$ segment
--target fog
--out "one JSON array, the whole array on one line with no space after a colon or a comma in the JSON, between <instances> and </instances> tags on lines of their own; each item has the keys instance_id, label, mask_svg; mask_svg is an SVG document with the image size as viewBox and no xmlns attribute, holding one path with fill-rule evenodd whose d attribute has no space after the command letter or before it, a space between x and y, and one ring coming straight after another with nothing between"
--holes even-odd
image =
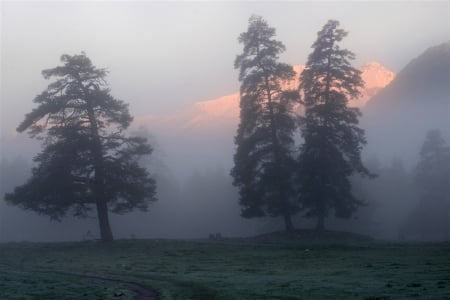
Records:
<instances>
[{"instance_id":1,"label":"fog","mask_svg":"<svg viewBox=\"0 0 450 300\"><path fill-rule=\"evenodd\" d=\"M429 130L439 129L448 147L450 139L450 48L448 43L439 51L422 56L426 49L450 41L449 3L330 3L296 2L277 5L271 3L181 2L162 3L142 2L128 5L124 3L6 3L2 2L1 91L0 196L29 179L34 157L41 150L41 142L15 132L17 126L34 106L32 99L50 83L42 78L40 70L57 66L61 53L76 54L84 50L97 67L108 67L110 74L107 78L112 95L128 102L135 121L128 131L148 138L154 149L153 155L140 161L157 181L157 202L151 204L148 212L135 212L119 216L111 214L111 226L115 238L205 238L217 234L228 237L249 236L283 229L282 219L275 218L245 219L241 217L237 191L229 174L233 164L234 144L237 122L219 116L200 127L188 127L177 119L177 113L200 101L218 98L238 91L237 71L233 69L233 60L241 50L237 40L239 33L246 30L248 18L252 13L262 14L277 31L277 38L285 43L287 50L280 59L291 64L304 63L316 33L328 18L339 19L350 34L345 46L357 54L356 66L374 60L383 63L396 73L396 79L371 99L362 109L361 127L365 129L368 142L363 152L364 161L377 179L352 177L353 191L366 203L351 219L337 219L331 216L325 221L327 229L351 231L386 240L440 240L449 238L450 218L440 215L439 206L422 219L416 215L421 202L421 192L415 180L420 151ZM69 215L60 222L50 221L48 217L8 205L0 200L0 242L19 241L56 241L98 239L99 235L95 211L87 219L76 219ZM301 212L293 219L297 228L314 228L314 219L306 219ZM163 122L158 116L173 116ZM150 122L141 121L154 116ZM421 71L424 77L414 76ZM82 24L77 28L81 16Z\"/></svg>"},{"instance_id":2,"label":"fog","mask_svg":"<svg viewBox=\"0 0 450 300\"><path fill-rule=\"evenodd\" d=\"M200 136L189 143L182 139L163 145L148 131L143 135L149 137L155 150L150 159L141 162L146 166L157 181L157 202L151 204L148 212L135 212L121 216L111 215L111 225L116 238L206 238L212 234L218 234L230 237L254 235L283 229L282 220L277 218L245 219L241 217L237 189L232 186L229 171L232 165L232 152L234 147L230 138L218 144L217 137ZM371 171L379 176L375 179L354 177L352 181L355 194L365 200L366 204L350 219L327 218L326 225L328 229L343 230L366 234L379 239L395 240L403 238L400 231L413 213L419 202L419 191L413 179L416 164L419 158L419 152L425 136L419 137L412 134L411 139L397 147L387 136L383 144L368 144L364 152L366 162ZM7 206L2 200L0 204L1 214L0 233L1 241L55 241L94 239L99 238L98 227L95 210L88 219L76 219L69 216L60 222L50 221L47 216L40 216L33 212L23 211L16 207ZM29 175L32 164L31 158L12 154L8 158L4 157L0 165L1 171L2 194L25 182ZM416 232L406 237L412 240L440 240L445 238L444 230L440 233L435 231L420 235ZM301 213L294 218L295 226L301 228L313 228L315 220L304 218ZM397 151L403 148L409 149L398 156ZM413 128L408 128L423 133L423 128ZM376 152L377 148L385 151Z\"/></svg>"},{"instance_id":3,"label":"fog","mask_svg":"<svg viewBox=\"0 0 450 300\"><path fill-rule=\"evenodd\" d=\"M156 151L151 160L142 162L148 166L151 173L157 181L157 202L151 205L148 212L136 212L121 216L111 215L112 228L116 238L205 238L212 234L219 233L224 236L245 236L263 232L264 222L247 220L240 217L240 211L237 201L238 197L237 191L232 185L228 170L219 166L208 168L195 169L182 181L178 180L170 169L164 163L163 158L156 157L162 153ZM99 238L95 211L86 219L78 219L68 216L60 222L50 221L47 216L39 216L33 212L27 212L15 207L7 206L3 200L0 205L2 216L0 226L1 241L27 241L78 240ZM2 195L6 192L11 192L16 185L22 184L29 176L32 163L23 157L16 157L12 160L3 159L1 163Z\"/></svg>"}]
</instances>

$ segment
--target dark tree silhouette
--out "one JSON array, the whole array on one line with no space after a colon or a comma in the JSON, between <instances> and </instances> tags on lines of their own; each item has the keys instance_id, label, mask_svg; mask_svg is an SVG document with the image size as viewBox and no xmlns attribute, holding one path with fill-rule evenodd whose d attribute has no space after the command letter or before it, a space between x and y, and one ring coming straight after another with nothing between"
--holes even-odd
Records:
<instances>
[{"instance_id":1,"label":"dark tree silhouette","mask_svg":"<svg viewBox=\"0 0 450 300\"><path fill-rule=\"evenodd\" d=\"M274 39L275 29L268 26L267 22L258 16L252 16L249 21L248 31L243 33L239 37L239 41L243 46L243 53L237 56L235 62L235 68L240 68L239 79L241 83L240 94L240 122L235 139L237 149L234 158L234 167L230 173L234 180L233 184L239 188L242 216L248 218L268 215L273 216L284 216L285 226L288 231L293 229L291 217L298 209L297 203L293 199L294 195L292 180L294 162L290 152L294 146L293 135L295 124L293 110L293 104L298 98L298 92L283 90L283 84L294 79L295 73L290 65L277 62L278 55L286 49L281 42Z\"/></svg>"},{"instance_id":2,"label":"dark tree silhouette","mask_svg":"<svg viewBox=\"0 0 450 300\"><path fill-rule=\"evenodd\" d=\"M421 188L422 192L427 198L431 198L444 200L450 196L450 149L443 138L439 129L435 129L428 132L420 152L420 160L415 171L415 182Z\"/></svg>"},{"instance_id":3,"label":"dark tree silhouette","mask_svg":"<svg viewBox=\"0 0 450 300\"><path fill-rule=\"evenodd\" d=\"M309 55L306 67L300 77L300 91L304 98L305 116L301 118L301 130L304 142L300 149L298 173L300 202L307 211L306 217L318 217L317 227L319 231L324 229L324 222L330 209L334 209L336 217L350 217L361 203L352 193L349 177L356 172L365 175L371 175L361 160L361 149L366 142L363 130L358 127L358 118L361 114L358 108L351 108L347 106L348 100L360 96L359 90L363 85L360 71L352 67L349 61L354 59L354 54L348 50L340 48L338 44L348 33L340 29L338 21L329 20L319 33L317 39L312 46L313 52Z\"/></svg>"},{"instance_id":4,"label":"dark tree silhouette","mask_svg":"<svg viewBox=\"0 0 450 300\"><path fill-rule=\"evenodd\" d=\"M58 78L48 88L33 100L38 106L25 116L24 120L17 128L18 132L28 131L32 137L44 139L43 151L34 158L37 165L33 168L31 178L23 185L15 188L14 192L5 195L6 202L44 214L55 220L60 220L70 209L75 216L85 217L95 204L99 221L101 240L108 241L113 239L108 216L108 209L115 213L126 213L135 208L146 210L149 202L155 200L155 182L149 175L145 169L139 166L138 161L141 156L151 154L152 148L143 137L126 137L123 132L133 120L128 111L128 105L110 95L105 79L107 70L94 67L89 58L83 53L75 56L62 55L61 60L64 65L41 72L46 79L53 77Z\"/></svg>"},{"instance_id":5,"label":"dark tree silhouette","mask_svg":"<svg viewBox=\"0 0 450 300\"><path fill-rule=\"evenodd\" d=\"M406 238L406 235L417 234L424 238L428 235L436 237L440 234L443 234L445 239L450 239L450 149L443 138L439 130L435 129L428 132L420 152L420 159L414 172L414 181L416 186L419 190L420 196L418 204L411 214L406 220L401 229L401 235Z\"/></svg>"}]
</instances>

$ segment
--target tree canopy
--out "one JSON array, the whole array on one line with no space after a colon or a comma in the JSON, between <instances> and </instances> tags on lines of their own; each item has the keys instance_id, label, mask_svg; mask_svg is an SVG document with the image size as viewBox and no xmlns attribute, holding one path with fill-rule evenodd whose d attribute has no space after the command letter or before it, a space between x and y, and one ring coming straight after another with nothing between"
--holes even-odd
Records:
<instances>
[{"instance_id":1,"label":"tree canopy","mask_svg":"<svg viewBox=\"0 0 450 300\"><path fill-rule=\"evenodd\" d=\"M428 132L420 152L420 159L415 170L415 182L420 188L423 195L431 200L435 199L440 200L446 200L450 201L450 149L443 138L439 129L434 129L429 131Z\"/></svg>"},{"instance_id":2,"label":"tree canopy","mask_svg":"<svg viewBox=\"0 0 450 300\"><path fill-rule=\"evenodd\" d=\"M294 197L293 181L294 163L292 152L294 146L293 133L295 129L295 119L293 111L293 105L298 99L298 92L284 89L284 84L294 79L295 73L290 65L278 62L279 55L286 49L280 41L275 40L275 29L269 26L265 20L258 16L252 16L249 21L248 30L239 36L239 43L243 44L243 53L237 56L235 62L235 68L239 68L240 94L240 121L235 140L237 147L234 157L234 166L231 173L234 179L233 184L239 188L242 216L249 218L265 216L283 216L287 230L293 230L291 216L299 209Z\"/></svg>"},{"instance_id":3,"label":"tree canopy","mask_svg":"<svg viewBox=\"0 0 450 300\"><path fill-rule=\"evenodd\" d=\"M414 176L414 183L419 195L418 201L411 213L404 221L401 227L400 234L401 238L406 238L410 235L423 238L430 237L438 239L448 239L450 235L450 148L442 137L440 130L434 129L427 132L426 136L420 151L419 161L416 166L413 172Z\"/></svg>"},{"instance_id":4,"label":"tree canopy","mask_svg":"<svg viewBox=\"0 0 450 300\"><path fill-rule=\"evenodd\" d=\"M105 80L108 71L94 67L87 55L83 53L78 55L61 55L62 66L42 71L43 77L57 79L33 100L37 105L17 128L19 132L28 131L31 136L44 140L42 151L34 159L37 165L33 168L31 178L23 185L16 187L13 193L6 194L5 199L9 203L47 215L58 221L70 211L76 216L85 217L92 208L96 206L102 240L113 240L108 215L108 210L118 214L129 212L135 208L146 210L149 202L155 200L156 183L138 163L140 157L151 154L152 149L144 137L126 137L124 132L132 121L127 104L111 96Z\"/></svg>"},{"instance_id":5,"label":"tree canopy","mask_svg":"<svg viewBox=\"0 0 450 300\"><path fill-rule=\"evenodd\" d=\"M360 96L359 90L363 85L360 71L352 67L350 62L355 56L350 50L340 48L339 44L348 33L340 29L338 21L329 20L317 34L317 39L312 46L313 50L309 57L305 68L301 75L299 88L302 96L306 114L301 119L301 132L305 142L300 148L298 172L299 184L299 197L303 208L307 210L306 217L318 217L317 230L324 230L324 221L330 209L334 209L336 216L341 217L349 217L362 202L352 194L349 177L356 172L365 175L371 175L361 160L361 149L366 142L363 130L358 127L358 119L361 115L359 108L351 108L347 106L348 100Z\"/></svg>"}]
</instances>

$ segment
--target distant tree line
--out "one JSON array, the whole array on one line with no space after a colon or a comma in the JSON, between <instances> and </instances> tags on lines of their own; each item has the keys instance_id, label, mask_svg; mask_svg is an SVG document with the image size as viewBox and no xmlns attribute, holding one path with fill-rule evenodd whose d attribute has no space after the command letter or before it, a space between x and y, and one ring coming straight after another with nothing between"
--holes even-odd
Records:
<instances>
[{"instance_id":1,"label":"distant tree line","mask_svg":"<svg viewBox=\"0 0 450 300\"><path fill-rule=\"evenodd\" d=\"M419 198L417 204L407 218L402 222L398 236L402 239L412 236L417 239L423 239L428 236L432 236L436 239L450 239L450 148L443 138L439 130L433 129L428 132L421 148L419 161L413 173L413 181L419 194Z\"/></svg>"}]
</instances>

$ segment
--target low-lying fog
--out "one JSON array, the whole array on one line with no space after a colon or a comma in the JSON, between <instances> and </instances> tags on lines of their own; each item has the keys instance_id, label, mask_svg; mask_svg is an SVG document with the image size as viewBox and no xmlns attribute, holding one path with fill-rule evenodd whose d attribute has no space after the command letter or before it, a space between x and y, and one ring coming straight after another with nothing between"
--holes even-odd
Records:
<instances>
[{"instance_id":1,"label":"low-lying fog","mask_svg":"<svg viewBox=\"0 0 450 300\"><path fill-rule=\"evenodd\" d=\"M190 136L173 136L169 133L152 133L149 127L150 139L155 150L150 159L143 161L157 181L157 202L151 204L148 212L135 212L121 216L111 215L113 232L116 238L205 238L212 234L219 233L223 236L246 236L283 229L282 219L267 218L246 220L240 217L237 189L232 186L229 171L232 165L233 145L233 130ZM414 239L439 240L445 238L445 229L439 230L439 226L450 226L450 222L436 225L440 209L435 210L436 216L429 215L411 220L420 200L420 190L414 180L420 149L425 139L426 130L422 126L412 127L410 121L407 129L400 124L391 125L395 135L384 132L384 138L380 136L372 137L368 130L368 144L364 151L365 161L369 168L379 176L375 179L353 178L353 191L367 202L366 206L360 208L356 215L349 220L329 218L326 223L327 229L346 230L366 234L382 239L394 239L403 238L402 231L412 228L405 238ZM49 221L48 217L7 206L3 200L0 204L0 241L19 241L78 240L99 238L97 221L94 210L91 218L78 220L69 216L60 223ZM1 174L1 194L12 191L15 186L23 184L28 177L32 166L32 157L40 150L37 142L22 136L2 142L3 158L0 164ZM314 220L305 219L300 212L295 219L296 227L314 228ZM447 143L450 139L448 130L441 128ZM435 127L440 121L430 119L428 123Z\"/></svg>"}]
</instances>

